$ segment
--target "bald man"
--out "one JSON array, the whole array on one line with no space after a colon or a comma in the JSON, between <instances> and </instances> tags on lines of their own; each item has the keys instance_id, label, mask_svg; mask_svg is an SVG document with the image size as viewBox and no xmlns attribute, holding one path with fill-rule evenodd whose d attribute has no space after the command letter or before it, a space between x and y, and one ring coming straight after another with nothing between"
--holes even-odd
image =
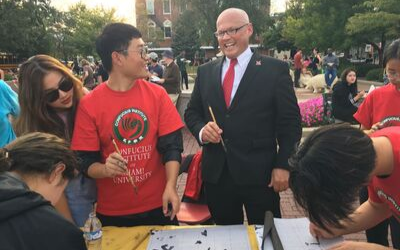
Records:
<instances>
[{"instance_id":1,"label":"bald man","mask_svg":"<svg viewBox=\"0 0 400 250\"><path fill-rule=\"evenodd\" d=\"M243 206L245 207L249 224L263 224L264 214L267 210L272 211L276 217L280 217L279 192L287 189L289 176L288 167L288 158L301 136L300 114L288 67L285 62L263 56L250 49L249 40L253 32L253 27L246 12L240 9L231 8L222 12L217 19L215 36L217 37L221 50L225 56L199 67L193 93L184 116L187 126L203 148L202 173L207 202L213 218L217 224L223 225L232 224L242 224L244 219ZM213 122L209 107L213 112L217 122Z\"/></svg>"}]
</instances>

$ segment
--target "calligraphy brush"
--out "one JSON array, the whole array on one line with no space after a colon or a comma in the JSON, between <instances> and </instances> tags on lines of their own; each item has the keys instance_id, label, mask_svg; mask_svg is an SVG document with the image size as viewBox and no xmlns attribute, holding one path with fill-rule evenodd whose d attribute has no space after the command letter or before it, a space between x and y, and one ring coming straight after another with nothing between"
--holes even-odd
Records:
<instances>
[{"instance_id":1,"label":"calligraphy brush","mask_svg":"<svg viewBox=\"0 0 400 250\"><path fill-rule=\"evenodd\" d=\"M136 194L138 194L138 188L129 172L128 168L127 170L126 168L126 173L128 176L129 180L133 187ZM115 149L117 153L121 155L122 156L121 152L118 147L118 146L115 141L113 137L111 135L111 139Z\"/></svg>"},{"instance_id":2,"label":"calligraphy brush","mask_svg":"<svg viewBox=\"0 0 400 250\"><path fill-rule=\"evenodd\" d=\"M210 105L209 107L208 105L209 111L213 120L213 122L217 124L213 111ZM220 136L220 140L222 145L225 152L226 153L227 153L227 149L223 139L221 135Z\"/></svg>"}]
</instances>

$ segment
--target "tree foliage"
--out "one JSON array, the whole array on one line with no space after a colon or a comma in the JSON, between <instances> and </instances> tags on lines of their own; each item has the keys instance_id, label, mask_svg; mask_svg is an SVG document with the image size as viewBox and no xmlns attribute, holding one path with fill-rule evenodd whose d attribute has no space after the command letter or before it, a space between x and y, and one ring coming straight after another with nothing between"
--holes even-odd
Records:
<instances>
[{"instance_id":1,"label":"tree foliage","mask_svg":"<svg viewBox=\"0 0 400 250\"><path fill-rule=\"evenodd\" d=\"M267 7L270 6L270 0L249 0L245 1L239 0L186 0L196 14L196 19L186 25L191 25L195 22L199 24L200 39L203 44L205 44L217 46L217 41L213 34L216 29L216 21L219 14L225 9L234 7L236 8L240 8L246 11L249 16L250 20L253 24L255 34L261 34L263 30L265 30L267 24L266 19L268 18L267 11Z\"/></svg>"},{"instance_id":2,"label":"tree foliage","mask_svg":"<svg viewBox=\"0 0 400 250\"><path fill-rule=\"evenodd\" d=\"M186 51L186 58L192 58L196 50L198 50L200 46L199 34L198 29L198 25L192 21L196 14L196 13L190 10L187 10L180 16L177 22L174 34L173 35L173 40L172 47L175 52L175 54L180 52L184 50Z\"/></svg>"},{"instance_id":3,"label":"tree foliage","mask_svg":"<svg viewBox=\"0 0 400 250\"><path fill-rule=\"evenodd\" d=\"M372 0L370 1L366 1L358 6L358 10L356 14L348 19L346 26L346 31L352 38L365 43L370 44L378 51L380 64L382 64L383 50L388 39L398 38L400 31L400 5L398 0Z\"/></svg>"},{"instance_id":4,"label":"tree foliage","mask_svg":"<svg viewBox=\"0 0 400 250\"><path fill-rule=\"evenodd\" d=\"M89 55L96 55L95 50L95 39L105 25L111 22L118 21L114 16L115 9L107 10L100 8L89 9L81 2L73 6L66 12L62 12L58 11L50 5L50 0L0 0L0 21L1 25L0 34L0 52L6 52L14 54L22 58L27 58L33 55L40 54L47 54L66 59L78 55L86 56Z\"/></svg>"},{"instance_id":5,"label":"tree foliage","mask_svg":"<svg viewBox=\"0 0 400 250\"><path fill-rule=\"evenodd\" d=\"M26 58L32 55L42 53L50 53L52 48L53 35L51 28L57 15L57 11L50 5L50 0L0 0L0 21L1 25L0 32L0 51L3 52L13 53L21 58Z\"/></svg>"},{"instance_id":6,"label":"tree foliage","mask_svg":"<svg viewBox=\"0 0 400 250\"><path fill-rule=\"evenodd\" d=\"M84 56L93 55L97 55L95 48L95 41L97 37L101 32L104 26L112 22L119 21L115 16L115 9L107 10L101 7L89 8L81 2L70 7L68 12L62 13L62 21L57 28L59 36L58 42L61 44L60 50L63 56L68 55L79 55Z\"/></svg>"},{"instance_id":7,"label":"tree foliage","mask_svg":"<svg viewBox=\"0 0 400 250\"><path fill-rule=\"evenodd\" d=\"M350 39L346 32L346 24L349 18L354 15L356 10L353 6L357 6L366 0L337 0L333 1L329 0L291 0L287 13L283 35L288 40L293 41L296 46L306 49L311 50L312 47L318 47L322 49L327 49L328 47L332 47L336 49L346 49L350 47L354 41Z\"/></svg>"}]
</instances>

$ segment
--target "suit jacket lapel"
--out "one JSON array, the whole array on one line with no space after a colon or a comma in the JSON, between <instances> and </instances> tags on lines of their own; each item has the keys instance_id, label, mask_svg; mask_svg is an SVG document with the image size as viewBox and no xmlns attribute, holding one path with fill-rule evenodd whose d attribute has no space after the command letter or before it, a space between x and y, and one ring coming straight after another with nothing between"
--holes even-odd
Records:
<instances>
[{"instance_id":1,"label":"suit jacket lapel","mask_svg":"<svg viewBox=\"0 0 400 250\"><path fill-rule=\"evenodd\" d=\"M253 80L256 75L261 68L261 58L259 54L255 52L254 51L253 55L250 60L243 76L240 82L239 86L235 95L229 108L229 110L234 109L238 103L239 99L244 96L247 90L254 82Z\"/></svg>"},{"instance_id":2,"label":"suit jacket lapel","mask_svg":"<svg viewBox=\"0 0 400 250\"><path fill-rule=\"evenodd\" d=\"M218 106L221 107L223 107L223 110L226 110L226 106L224 96L221 79L222 70L222 66L224 61L224 56L222 59L218 59L219 61L220 62L216 62L216 67L213 67L212 79L209 79L215 83L214 86L215 93L217 93L216 103L217 102L218 102Z\"/></svg>"}]
</instances>

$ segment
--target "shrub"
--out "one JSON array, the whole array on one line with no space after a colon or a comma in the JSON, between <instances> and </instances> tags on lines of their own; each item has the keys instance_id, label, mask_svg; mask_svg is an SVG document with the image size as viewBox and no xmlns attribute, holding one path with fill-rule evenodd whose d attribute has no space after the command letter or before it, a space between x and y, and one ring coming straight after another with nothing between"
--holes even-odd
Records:
<instances>
[{"instance_id":1,"label":"shrub","mask_svg":"<svg viewBox=\"0 0 400 250\"><path fill-rule=\"evenodd\" d=\"M321 97L313 98L299 104L300 111L301 115L301 119L302 127L311 127L324 125L328 124L328 122L324 117L323 99L322 96Z\"/></svg>"},{"instance_id":2,"label":"shrub","mask_svg":"<svg viewBox=\"0 0 400 250\"><path fill-rule=\"evenodd\" d=\"M365 77L369 71L373 70L374 69L378 69L381 67L378 65L372 64L360 63L358 64L354 64L354 67L356 71L357 75L357 77Z\"/></svg>"},{"instance_id":3,"label":"shrub","mask_svg":"<svg viewBox=\"0 0 400 250\"><path fill-rule=\"evenodd\" d=\"M378 81L382 82L383 80L383 69L381 68L376 68L378 69L373 69L369 71L368 72L366 76L366 79L369 80L374 81Z\"/></svg>"},{"instance_id":4,"label":"shrub","mask_svg":"<svg viewBox=\"0 0 400 250\"><path fill-rule=\"evenodd\" d=\"M6 81L10 81L14 80L14 79L13 75L6 73L4 76L4 80Z\"/></svg>"}]
</instances>

